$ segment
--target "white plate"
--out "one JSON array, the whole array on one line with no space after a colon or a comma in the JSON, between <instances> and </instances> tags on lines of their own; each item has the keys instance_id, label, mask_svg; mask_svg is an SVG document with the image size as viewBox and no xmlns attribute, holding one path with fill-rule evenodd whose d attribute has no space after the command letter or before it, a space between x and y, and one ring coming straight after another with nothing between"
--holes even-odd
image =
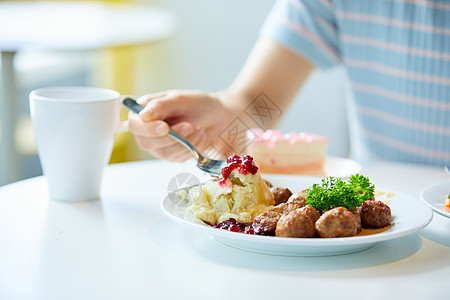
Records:
<instances>
[{"instance_id":1,"label":"white plate","mask_svg":"<svg viewBox=\"0 0 450 300\"><path fill-rule=\"evenodd\" d=\"M444 210L444 204L446 196L450 194L450 180L445 180L430 185L423 189L419 197L427 204L437 213L450 218L450 213Z\"/></svg>"},{"instance_id":2,"label":"white plate","mask_svg":"<svg viewBox=\"0 0 450 300\"><path fill-rule=\"evenodd\" d=\"M432 211L425 203L420 200L398 192L383 190L385 192L394 193L395 196L385 199L381 196L377 200L386 200L391 209L394 218L392 227L385 231L374 235L339 238L322 239L318 238L286 238L267 236L250 235L213 228L202 223L186 219L186 211L187 203L174 197L166 197L162 202L162 208L169 218L189 228L195 229L212 235L215 239L230 246L245 250L262 253L292 256L321 256L351 253L367 249L373 246L378 242L385 241L411 234L418 231L427 225L432 219ZM276 186L287 187L294 192L310 186L313 183L318 182L318 178L300 176L278 175L265 175L262 176Z\"/></svg>"},{"instance_id":3,"label":"white plate","mask_svg":"<svg viewBox=\"0 0 450 300\"><path fill-rule=\"evenodd\" d=\"M338 157L328 156L327 155L324 166L324 170L326 175L325 177L331 176L335 177L344 178L348 178L352 175L359 173L362 169L361 165L355 161L348 159Z\"/></svg>"}]
</instances>

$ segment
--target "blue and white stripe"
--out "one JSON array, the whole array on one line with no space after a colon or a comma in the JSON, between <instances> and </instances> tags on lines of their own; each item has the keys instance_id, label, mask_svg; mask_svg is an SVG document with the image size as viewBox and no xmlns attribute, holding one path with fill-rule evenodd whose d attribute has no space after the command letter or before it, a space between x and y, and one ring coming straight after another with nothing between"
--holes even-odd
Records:
<instances>
[{"instance_id":1,"label":"blue and white stripe","mask_svg":"<svg viewBox=\"0 0 450 300\"><path fill-rule=\"evenodd\" d=\"M279 0L276 4L262 31L262 35L267 35L304 56L321 68L327 68L339 63L346 65L351 83L357 115L357 121L361 134L360 142L370 158L436 165L450 164L450 3L446 1L403 0L362 0L358 1L346 0Z\"/></svg>"}]
</instances>

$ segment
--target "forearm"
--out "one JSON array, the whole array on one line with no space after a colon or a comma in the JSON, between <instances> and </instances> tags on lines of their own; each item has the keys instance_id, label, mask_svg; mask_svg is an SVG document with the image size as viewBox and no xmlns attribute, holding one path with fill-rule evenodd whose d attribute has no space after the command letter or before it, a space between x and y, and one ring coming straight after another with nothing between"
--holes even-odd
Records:
<instances>
[{"instance_id":1,"label":"forearm","mask_svg":"<svg viewBox=\"0 0 450 300\"><path fill-rule=\"evenodd\" d=\"M271 40L266 39L262 39L257 42L246 63L236 79L227 90L220 92L216 94L222 103L246 124L252 127L274 128L282 116L282 115L288 108L295 95L310 73L314 66L311 63L286 47L282 46Z\"/></svg>"},{"instance_id":2,"label":"forearm","mask_svg":"<svg viewBox=\"0 0 450 300\"><path fill-rule=\"evenodd\" d=\"M219 134L214 137L216 144L225 145L222 149L229 155L234 153L239 154L245 150L245 136L248 129L258 127L265 129L274 128L288 107L298 90L309 74L313 67L309 62L288 49L270 40L262 39L256 44L246 63L234 82L225 90L211 95L225 108L222 115L217 117L213 126L220 130Z\"/></svg>"}]
</instances>

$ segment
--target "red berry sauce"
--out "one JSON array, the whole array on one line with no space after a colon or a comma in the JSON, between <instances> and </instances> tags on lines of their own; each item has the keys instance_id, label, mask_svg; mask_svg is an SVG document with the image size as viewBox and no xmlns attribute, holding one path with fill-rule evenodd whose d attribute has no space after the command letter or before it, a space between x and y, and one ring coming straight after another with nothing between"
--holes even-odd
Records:
<instances>
[{"instance_id":1,"label":"red berry sauce","mask_svg":"<svg viewBox=\"0 0 450 300\"><path fill-rule=\"evenodd\" d=\"M216 228L230 231L235 232L237 232L249 234L255 234L251 222L247 223L238 221L234 218L230 218L225 221L212 225L212 227Z\"/></svg>"},{"instance_id":2,"label":"red berry sauce","mask_svg":"<svg viewBox=\"0 0 450 300\"><path fill-rule=\"evenodd\" d=\"M242 159L237 155L231 155L227 160L227 166L223 167L221 172L223 179L219 183L220 185L224 185L228 179L231 173L236 169L243 175L250 173L254 175L258 171L258 167L255 164L252 157L248 155L244 155Z\"/></svg>"},{"instance_id":3,"label":"red berry sauce","mask_svg":"<svg viewBox=\"0 0 450 300\"><path fill-rule=\"evenodd\" d=\"M231 231L232 232L236 232L254 235L275 236L275 231L270 231L266 228L252 222L240 222L233 218L230 218L226 220L217 224L210 225L214 228Z\"/></svg>"}]
</instances>

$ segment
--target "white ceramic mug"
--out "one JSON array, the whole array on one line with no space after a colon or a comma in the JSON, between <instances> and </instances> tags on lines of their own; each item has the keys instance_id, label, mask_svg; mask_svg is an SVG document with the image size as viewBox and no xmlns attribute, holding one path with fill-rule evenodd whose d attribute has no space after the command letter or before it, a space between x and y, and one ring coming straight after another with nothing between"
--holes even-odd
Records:
<instances>
[{"instance_id":1,"label":"white ceramic mug","mask_svg":"<svg viewBox=\"0 0 450 300\"><path fill-rule=\"evenodd\" d=\"M48 87L32 91L29 96L31 117L37 145L37 149L44 175L47 180L50 199L61 201L91 200L99 197L103 172L104 168L108 162L113 148L115 133L126 129L126 123L120 121L121 96L118 92L108 89L89 87Z\"/></svg>"}]
</instances>

